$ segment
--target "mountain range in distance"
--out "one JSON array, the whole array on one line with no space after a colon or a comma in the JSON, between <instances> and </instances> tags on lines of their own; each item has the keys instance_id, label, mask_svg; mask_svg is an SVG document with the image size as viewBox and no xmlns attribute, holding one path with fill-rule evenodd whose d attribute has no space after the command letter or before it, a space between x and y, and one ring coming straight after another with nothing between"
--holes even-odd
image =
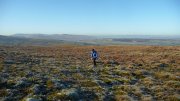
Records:
<instances>
[{"instance_id":1,"label":"mountain range in distance","mask_svg":"<svg viewBox=\"0 0 180 101\"><path fill-rule=\"evenodd\" d=\"M62 34L26 34L20 33L18 34L10 35L8 36L0 35L0 45L50 45L69 44L88 45L165 45L169 46L174 45L180 45L180 35L174 36L173 35L169 36L148 35L113 35L109 36L105 35L80 35Z\"/></svg>"},{"instance_id":2,"label":"mountain range in distance","mask_svg":"<svg viewBox=\"0 0 180 101\"><path fill-rule=\"evenodd\" d=\"M114 35L108 34L110 35L80 35L64 34L42 34L38 33L36 34L32 34L16 33L18 34L9 35L11 36L18 37L29 38L42 39L46 39L61 40L75 41L84 40L100 39L109 38L113 38L111 39L118 38L128 38L132 39L130 38L145 39L180 39L180 35Z\"/></svg>"},{"instance_id":3,"label":"mountain range in distance","mask_svg":"<svg viewBox=\"0 0 180 101\"><path fill-rule=\"evenodd\" d=\"M88 40L92 40L97 38L95 36L81 35L77 35L63 34L13 34L15 35L10 35L14 37L25 38L39 39L54 40L60 40L69 41L73 41Z\"/></svg>"}]
</instances>

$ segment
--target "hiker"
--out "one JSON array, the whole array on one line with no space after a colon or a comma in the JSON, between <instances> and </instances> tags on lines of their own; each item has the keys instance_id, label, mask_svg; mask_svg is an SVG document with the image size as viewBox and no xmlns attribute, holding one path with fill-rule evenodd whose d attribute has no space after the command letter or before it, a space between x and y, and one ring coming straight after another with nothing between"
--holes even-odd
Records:
<instances>
[{"instance_id":1,"label":"hiker","mask_svg":"<svg viewBox=\"0 0 180 101\"><path fill-rule=\"evenodd\" d=\"M94 49L92 49L91 56L91 57L93 61L93 65L96 66L96 61L98 58L98 54L96 50Z\"/></svg>"}]
</instances>

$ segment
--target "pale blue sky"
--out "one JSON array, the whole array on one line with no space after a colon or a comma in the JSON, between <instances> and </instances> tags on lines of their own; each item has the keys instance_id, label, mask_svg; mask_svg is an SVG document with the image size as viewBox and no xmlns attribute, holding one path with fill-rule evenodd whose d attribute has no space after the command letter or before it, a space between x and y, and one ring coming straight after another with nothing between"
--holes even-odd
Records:
<instances>
[{"instance_id":1,"label":"pale blue sky","mask_svg":"<svg viewBox=\"0 0 180 101\"><path fill-rule=\"evenodd\" d=\"M110 34L119 35L123 35L127 34L136 35L134 34L143 35L180 35L180 0L0 0L0 35L6 35L18 33L34 33L57 34L63 34L61 33L70 34L74 34L105 35L112 35Z\"/></svg>"}]
</instances>

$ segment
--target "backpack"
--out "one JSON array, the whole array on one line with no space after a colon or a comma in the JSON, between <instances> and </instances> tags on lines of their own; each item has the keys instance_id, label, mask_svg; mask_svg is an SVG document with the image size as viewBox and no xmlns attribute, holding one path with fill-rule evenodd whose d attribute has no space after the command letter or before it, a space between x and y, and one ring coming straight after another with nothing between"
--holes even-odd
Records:
<instances>
[{"instance_id":1,"label":"backpack","mask_svg":"<svg viewBox=\"0 0 180 101\"><path fill-rule=\"evenodd\" d=\"M97 52L95 51L93 52L92 53L92 58L97 58L98 56Z\"/></svg>"}]
</instances>

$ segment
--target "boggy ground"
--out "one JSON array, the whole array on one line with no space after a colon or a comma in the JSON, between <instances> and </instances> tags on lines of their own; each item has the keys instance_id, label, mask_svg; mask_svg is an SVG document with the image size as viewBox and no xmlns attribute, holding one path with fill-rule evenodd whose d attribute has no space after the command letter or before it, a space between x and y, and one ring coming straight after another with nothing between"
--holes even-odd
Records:
<instances>
[{"instance_id":1,"label":"boggy ground","mask_svg":"<svg viewBox=\"0 0 180 101\"><path fill-rule=\"evenodd\" d=\"M133 101L139 100L146 101L167 100L168 101L180 101L180 46L167 46L163 47L157 46L78 46L64 45L62 46L50 46L46 47L38 46L0 46L0 100L7 101L58 101L56 100L64 101L68 100L77 101ZM96 68L92 68L92 63L90 57L90 52L93 47L99 52L98 66Z\"/></svg>"}]
</instances>

